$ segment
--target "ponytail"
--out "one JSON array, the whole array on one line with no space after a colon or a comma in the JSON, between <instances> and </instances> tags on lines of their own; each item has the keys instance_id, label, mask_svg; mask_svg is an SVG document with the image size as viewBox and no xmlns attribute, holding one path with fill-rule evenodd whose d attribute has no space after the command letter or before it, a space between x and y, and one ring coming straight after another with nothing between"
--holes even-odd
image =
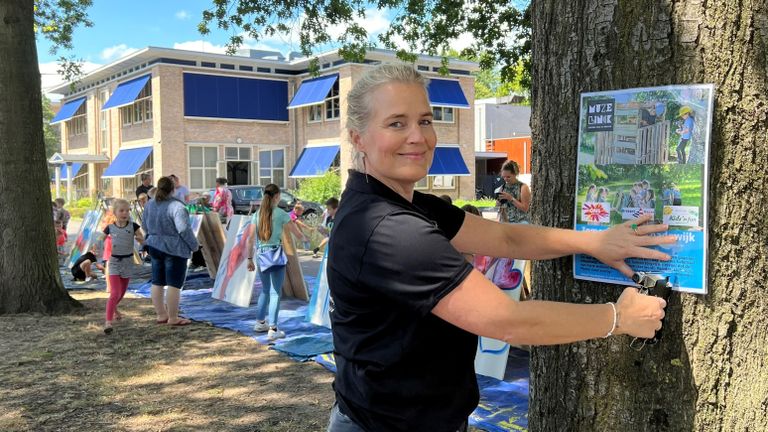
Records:
<instances>
[{"instance_id":1,"label":"ponytail","mask_svg":"<svg viewBox=\"0 0 768 432\"><path fill-rule=\"evenodd\" d=\"M258 239L261 241L267 241L271 238L273 230L272 223L272 218L275 201L280 192L280 190L278 186L274 184L269 184L264 189L264 196L261 202L259 213L259 224Z\"/></svg>"},{"instance_id":2,"label":"ponytail","mask_svg":"<svg viewBox=\"0 0 768 432\"><path fill-rule=\"evenodd\" d=\"M154 197L157 202L165 201L171 198L175 188L173 181L170 177L161 177L158 181L157 189Z\"/></svg>"}]
</instances>

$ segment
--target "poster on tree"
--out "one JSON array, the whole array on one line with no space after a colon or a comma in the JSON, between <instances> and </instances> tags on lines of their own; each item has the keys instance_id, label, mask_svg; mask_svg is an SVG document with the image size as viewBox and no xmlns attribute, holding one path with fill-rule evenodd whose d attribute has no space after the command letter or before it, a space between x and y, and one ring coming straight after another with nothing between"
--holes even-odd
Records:
<instances>
[{"instance_id":1,"label":"poster on tree","mask_svg":"<svg viewBox=\"0 0 768 432\"><path fill-rule=\"evenodd\" d=\"M669 224L668 234L676 236L677 244L656 247L673 258L667 262L631 258L627 262L634 270L663 275L669 279L675 290L703 294L707 292L707 219L708 167L714 88L711 84L656 87L587 93L581 95L577 174L575 201L575 229L579 231L600 231L650 213L654 222ZM602 282L635 285L632 281L617 271L586 255L575 255L573 269L575 278Z\"/></svg>"}]
</instances>

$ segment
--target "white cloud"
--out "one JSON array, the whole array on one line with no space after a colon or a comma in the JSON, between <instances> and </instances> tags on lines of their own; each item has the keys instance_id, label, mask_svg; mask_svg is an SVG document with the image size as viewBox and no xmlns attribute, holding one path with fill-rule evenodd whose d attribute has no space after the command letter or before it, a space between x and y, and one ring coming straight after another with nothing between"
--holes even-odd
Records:
<instances>
[{"instance_id":1,"label":"white cloud","mask_svg":"<svg viewBox=\"0 0 768 432\"><path fill-rule=\"evenodd\" d=\"M114 46L103 49L100 54L101 59L107 62L121 58L139 50L138 49L129 47L125 44L120 44Z\"/></svg>"},{"instance_id":2,"label":"white cloud","mask_svg":"<svg viewBox=\"0 0 768 432\"><path fill-rule=\"evenodd\" d=\"M43 93L46 93L48 97L54 100L58 100L62 98L59 95L47 94L46 90L54 86L61 84L65 81L64 77L58 73L59 66L58 62L53 62L39 63L39 68L41 76L41 86ZM84 62L82 65L82 73L88 73L102 66L102 64L100 64L89 62Z\"/></svg>"},{"instance_id":3,"label":"white cloud","mask_svg":"<svg viewBox=\"0 0 768 432\"><path fill-rule=\"evenodd\" d=\"M449 46L454 49L460 52L462 50L471 46L475 41L474 37L471 33L465 32L458 36L458 38L454 39L449 42Z\"/></svg>"},{"instance_id":4,"label":"white cloud","mask_svg":"<svg viewBox=\"0 0 768 432\"><path fill-rule=\"evenodd\" d=\"M190 18L190 13L185 10L181 10L175 13L175 17L180 20L186 20Z\"/></svg>"}]
</instances>

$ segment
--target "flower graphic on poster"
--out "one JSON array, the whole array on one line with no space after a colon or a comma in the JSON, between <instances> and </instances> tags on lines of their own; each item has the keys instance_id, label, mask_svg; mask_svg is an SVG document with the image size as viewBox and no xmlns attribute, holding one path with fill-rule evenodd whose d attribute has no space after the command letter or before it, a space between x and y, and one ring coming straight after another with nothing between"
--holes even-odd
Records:
<instances>
[{"instance_id":1,"label":"flower graphic on poster","mask_svg":"<svg viewBox=\"0 0 768 432\"><path fill-rule=\"evenodd\" d=\"M601 202L585 202L582 207L581 218L584 221L602 223L610 223L610 204Z\"/></svg>"}]
</instances>

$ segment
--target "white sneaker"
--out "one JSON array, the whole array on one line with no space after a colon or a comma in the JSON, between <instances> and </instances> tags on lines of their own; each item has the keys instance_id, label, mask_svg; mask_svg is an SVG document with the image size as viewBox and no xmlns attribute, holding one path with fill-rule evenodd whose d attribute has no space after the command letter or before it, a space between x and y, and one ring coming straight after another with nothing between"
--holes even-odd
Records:
<instances>
[{"instance_id":1,"label":"white sneaker","mask_svg":"<svg viewBox=\"0 0 768 432\"><path fill-rule=\"evenodd\" d=\"M266 321L257 321L253 328L254 332L259 333L267 332L269 330L269 326Z\"/></svg>"},{"instance_id":2,"label":"white sneaker","mask_svg":"<svg viewBox=\"0 0 768 432\"><path fill-rule=\"evenodd\" d=\"M269 329L267 336L268 341L273 341L285 337L285 333L283 331L276 329Z\"/></svg>"}]
</instances>

